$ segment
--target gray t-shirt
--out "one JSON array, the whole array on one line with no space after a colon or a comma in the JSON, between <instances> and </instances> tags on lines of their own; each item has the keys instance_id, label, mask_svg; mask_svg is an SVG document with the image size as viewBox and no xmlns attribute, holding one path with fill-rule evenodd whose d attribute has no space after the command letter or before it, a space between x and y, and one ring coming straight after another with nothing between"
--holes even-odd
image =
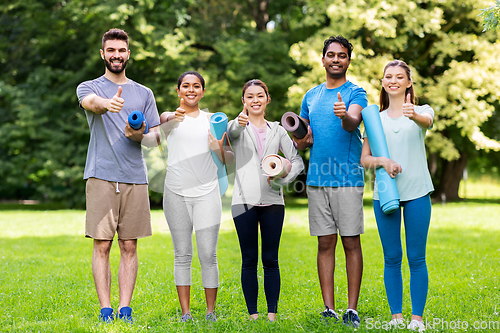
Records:
<instances>
[{"instance_id":1,"label":"gray t-shirt","mask_svg":"<svg viewBox=\"0 0 500 333\"><path fill-rule=\"evenodd\" d=\"M134 110L142 111L150 128L159 125L160 121L154 95L152 90L129 79L127 83L121 85L122 89L121 97L125 100L122 110L118 113L107 112L101 115L85 110L90 132L90 139L84 175L84 180L92 177L109 181L134 184L147 184L147 171L141 148L141 144L126 137L124 133L128 116ZM112 98L117 92L119 86L101 75L99 78L81 83L77 88L77 95L81 107L81 102L86 96L93 94L105 98Z\"/></svg>"}]
</instances>

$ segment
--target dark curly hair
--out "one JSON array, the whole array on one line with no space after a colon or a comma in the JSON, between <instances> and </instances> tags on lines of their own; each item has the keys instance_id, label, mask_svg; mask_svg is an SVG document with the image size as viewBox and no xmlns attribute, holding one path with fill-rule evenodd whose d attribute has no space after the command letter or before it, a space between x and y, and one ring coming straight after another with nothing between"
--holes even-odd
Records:
<instances>
[{"instance_id":1,"label":"dark curly hair","mask_svg":"<svg viewBox=\"0 0 500 333\"><path fill-rule=\"evenodd\" d=\"M348 51L348 56L349 60L351 59L352 49L353 51L353 46L347 39L340 35L336 36L331 36L327 39L324 41L323 56L324 58L325 56L329 46L333 43L337 43L345 47Z\"/></svg>"},{"instance_id":2,"label":"dark curly hair","mask_svg":"<svg viewBox=\"0 0 500 333\"><path fill-rule=\"evenodd\" d=\"M129 38L127 33L123 30L115 28L112 28L103 35L102 40L102 48L104 51L104 45L106 41L111 40L121 40L126 42L127 46L128 49L129 45Z\"/></svg>"}]
</instances>

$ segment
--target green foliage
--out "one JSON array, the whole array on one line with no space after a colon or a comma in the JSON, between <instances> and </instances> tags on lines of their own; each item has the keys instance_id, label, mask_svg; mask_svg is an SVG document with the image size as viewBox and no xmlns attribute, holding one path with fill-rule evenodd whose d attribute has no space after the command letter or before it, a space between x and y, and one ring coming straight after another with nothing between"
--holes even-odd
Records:
<instances>
[{"instance_id":1,"label":"green foliage","mask_svg":"<svg viewBox=\"0 0 500 333\"><path fill-rule=\"evenodd\" d=\"M78 83L103 75L104 68L99 52L102 34L112 27L124 28L130 35L131 58L126 75L154 90L159 111L173 110L179 105L176 88L177 77L186 70L197 70L206 77L207 90L201 106L212 111L224 111L231 119L241 111L241 88L248 79L258 78L267 83L272 97L267 116L271 120L278 120L285 111L299 112L301 99L306 91L324 80L324 69L320 66L322 43L330 35L343 34L355 45L349 79L367 90L370 103L377 103L383 66L394 58L405 60L413 68L415 85L421 103L429 103L436 111L434 127L427 139L427 146L432 157L435 183L440 184L444 163L466 156L473 161L476 157L493 165L500 149L498 113L499 106L498 31L482 31L480 12L489 5L487 0L445 1L441 0L421 1L372 0L368 1L282 0L271 1L241 0L177 0L173 1L133 0L116 1L76 0L63 2L55 0L14 1L0 4L0 117L1 153L0 176L0 199L31 199L62 200L69 206L84 206L84 183L82 179L88 141L88 127L83 111L78 108L75 90ZM482 12L494 15L496 6ZM161 198L155 194L152 201L159 203Z\"/></svg>"},{"instance_id":2,"label":"green foliage","mask_svg":"<svg viewBox=\"0 0 500 333\"><path fill-rule=\"evenodd\" d=\"M247 79L262 78L269 86L273 99L269 112L269 119L278 119L284 110L287 88L295 82L293 73L298 68L288 55L290 35L289 20L298 20L303 14L285 1L270 3L267 12L259 12L257 2L198 1L194 0L158 1L145 0L109 1L79 0L70 2L30 0L0 6L0 116L4 120L0 125L0 133L3 137L0 147L4 162L0 166L0 198L62 200L69 206L84 206L84 182L82 178L88 140L88 127L83 111L78 109L75 90L79 83L102 75L104 67L99 55L100 39L103 33L113 26L127 30L131 39L131 60L126 72L129 77L152 88L155 94L159 111L174 110L178 105L176 86L178 75L187 70L199 70L207 79L207 93L202 106L213 111L224 111L233 118L241 109L241 88ZM265 22L279 17L279 22L273 31L258 31L255 22ZM160 197L153 194L153 201L159 203Z\"/></svg>"},{"instance_id":3,"label":"green foliage","mask_svg":"<svg viewBox=\"0 0 500 333\"><path fill-rule=\"evenodd\" d=\"M483 127L491 117L496 116L497 101L500 97L500 85L498 64L500 52L497 32L482 33L478 16L479 8L486 5L487 1L464 0L458 4L454 1L391 1L374 0L370 1L337 1L329 6L327 12L330 24L304 41L291 45L290 55L297 62L309 68L289 90L289 107L298 108L303 95L308 89L324 80L324 71L320 61L323 40L332 35L341 34L348 38L354 46L353 58L348 75L348 79L368 90L369 104L378 102L378 96L381 88L380 81L385 64L394 59L404 60L412 67L414 84L421 104L430 104L436 112L434 125L426 141L429 153L434 156L433 179L437 188L446 181L443 163L452 163L462 157L474 158L480 150L500 151L500 142L494 137L485 135Z\"/></svg>"},{"instance_id":4,"label":"green foliage","mask_svg":"<svg viewBox=\"0 0 500 333\"><path fill-rule=\"evenodd\" d=\"M75 196L74 188L80 191L83 185L82 176L86 150L82 143L87 139L86 122L82 113L75 112L75 86L79 79L77 72L84 60L84 45L78 42L78 33L76 29L77 10L73 8L62 8L61 3L55 1L35 2L19 2L13 4L0 6L0 60L3 64L0 68L0 117L4 120L0 125L0 135L4 138L0 144L0 153L3 157L3 161L0 165L0 190L2 198L39 199L57 200L66 199L69 206L82 205L82 195Z\"/></svg>"},{"instance_id":5,"label":"green foliage","mask_svg":"<svg viewBox=\"0 0 500 333\"><path fill-rule=\"evenodd\" d=\"M482 17L483 21L484 31L496 29L500 26L500 0L496 0L494 5L489 6L491 7L485 8L484 8L480 11L482 11L479 15Z\"/></svg>"},{"instance_id":6,"label":"green foliage","mask_svg":"<svg viewBox=\"0 0 500 333\"><path fill-rule=\"evenodd\" d=\"M232 37L213 45L219 57L217 67L212 66L207 70L210 81L210 90L207 85L207 99L204 103L214 106L214 111L221 111L226 113L231 119L237 116L242 109L241 97L243 84L248 80L259 78L267 84L271 95L272 101L266 112L269 120L279 120L284 112L285 106L287 89L295 80L292 71L294 67L293 61L288 56L288 46L284 41L282 32L277 31L272 33L256 32L239 37Z\"/></svg>"}]
</instances>

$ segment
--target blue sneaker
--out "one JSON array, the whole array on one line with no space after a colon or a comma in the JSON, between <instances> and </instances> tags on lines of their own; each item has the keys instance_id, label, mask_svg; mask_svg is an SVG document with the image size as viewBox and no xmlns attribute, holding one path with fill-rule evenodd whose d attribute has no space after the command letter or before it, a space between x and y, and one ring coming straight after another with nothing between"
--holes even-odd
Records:
<instances>
[{"instance_id":1,"label":"blue sneaker","mask_svg":"<svg viewBox=\"0 0 500 333\"><path fill-rule=\"evenodd\" d=\"M188 312L181 316L181 322L183 322L194 321L194 320L190 312L188 310Z\"/></svg>"},{"instance_id":2,"label":"blue sneaker","mask_svg":"<svg viewBox=\"0 0 500 333\"><path fill-rule=\"evenodd\" d=\"M326 309L322 312L321 313L321 320L325 322L326 324L330 323L334 323L338 322L339 318L338 314L333 310L326 307Z\"/></svg>"},{"instance_id":3,"label":"blue sneaker","mask_svg":"<svg viewBox=\"0 0 500 333\"><path fill-rule=\"evenodd\" d=\"M212 312L207 314L206 313L206 317L205 319L209 322L215 322L213 323L217 322L217 320L216 316L214 312Z\"/></svg>"},{"instance_id":4,"label":"blue sneaker","mask_svg":"<svg viewBox=\"0 0 500 333\"><path fill-rule=\"evenodd\" d=\"M347 326L351 326L354 328L359 328L360 324L360 319L356 311L352 309L348 309L344 315L343 316L343 324Z\"/></svg>"},{"instance_id":5,"label":"blue sneaker","mask_svg":"<svg viewBox=\"0 0 500 333\"><path fill-rule=\"evenodd\" d=\"M129 307L122 307L117 315L117 319L123 320L124 322L132 324L133 322L132 315L132 309Z\"/></svg>"},{"instance_id":6,"label":"blue sneaker","mask_svg":"<svg viewBox=\"0 0 500 333\"><path fill-rule=\"evenodd\" d=\"M99 319L101 322L106 323L112 323L114 319L113 309L111 308L102 308L100 312Z\"/></svg>"}]
</instances>

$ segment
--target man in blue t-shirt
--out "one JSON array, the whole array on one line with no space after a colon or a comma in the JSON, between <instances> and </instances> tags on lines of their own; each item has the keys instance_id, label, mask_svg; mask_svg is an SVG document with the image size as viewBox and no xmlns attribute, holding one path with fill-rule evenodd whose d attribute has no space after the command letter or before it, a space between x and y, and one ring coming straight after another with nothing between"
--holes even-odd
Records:
<instances>
[{"instance_id":1,"label":"man in blue t-shirt","mask_svg":"<svg viewBox=\"0 0 500 333\"><path fill-rule=\"evenodd\" d=\"M363 265L360 235L364 232L363 205L364 173L360 161L362 144L359 126L362 119L361 112L367 105L366 91L347 80L345 76L351 60L352 46L343 36L332 36L324 42L322 62L326 72L326 82L309 90L303 98L300 116L309 123L308 134L302 139L294 138L297 148L303 150L310 146L310 157L307 178L307 190L309 206L309 215L310 235L318 237L318 248L317 261L319 278L325 309L321 317L326 320L339 320L335 311L334 288L335 252L338 233L341 237L346 257L346 267L348 283L348 308L343 317L343 324L358 328L360 323L357 311L357 305L362 276Z\"/></svg>"},{"instance_id":2,"label":"man in blue t-shirt","mask_svg":"<svg viewBox=\"0 0 500 333\"><path fill-rule=\"evenodd\" d=\"M101 308L99 319L104 322L112 322L114 317L110 294L111 290L111 273L109 255L115 233L117 234L121 254L118 278L120 295L117 317L128 322L132 322L132 311L130 305L138 271L137 239L151 235L150 210L146 166L140 145L155 146L159 143L159 116L153 92L148 88L127 78L125 74L125 68L130 55L128 34L124 31L119 29L111 29L103 35L101 55L106 67L104 75L93 80L83 82L76 88L80 105L85 111L90 131L90 138L84 175L86 181L86 219L85 236L94 239L93 247L92 268L95 285ZM150 130L148 134L144 134L146 122L136 131L128 123L128 115L135 110L142 111Z\"/></svg>"}]
</instances>

